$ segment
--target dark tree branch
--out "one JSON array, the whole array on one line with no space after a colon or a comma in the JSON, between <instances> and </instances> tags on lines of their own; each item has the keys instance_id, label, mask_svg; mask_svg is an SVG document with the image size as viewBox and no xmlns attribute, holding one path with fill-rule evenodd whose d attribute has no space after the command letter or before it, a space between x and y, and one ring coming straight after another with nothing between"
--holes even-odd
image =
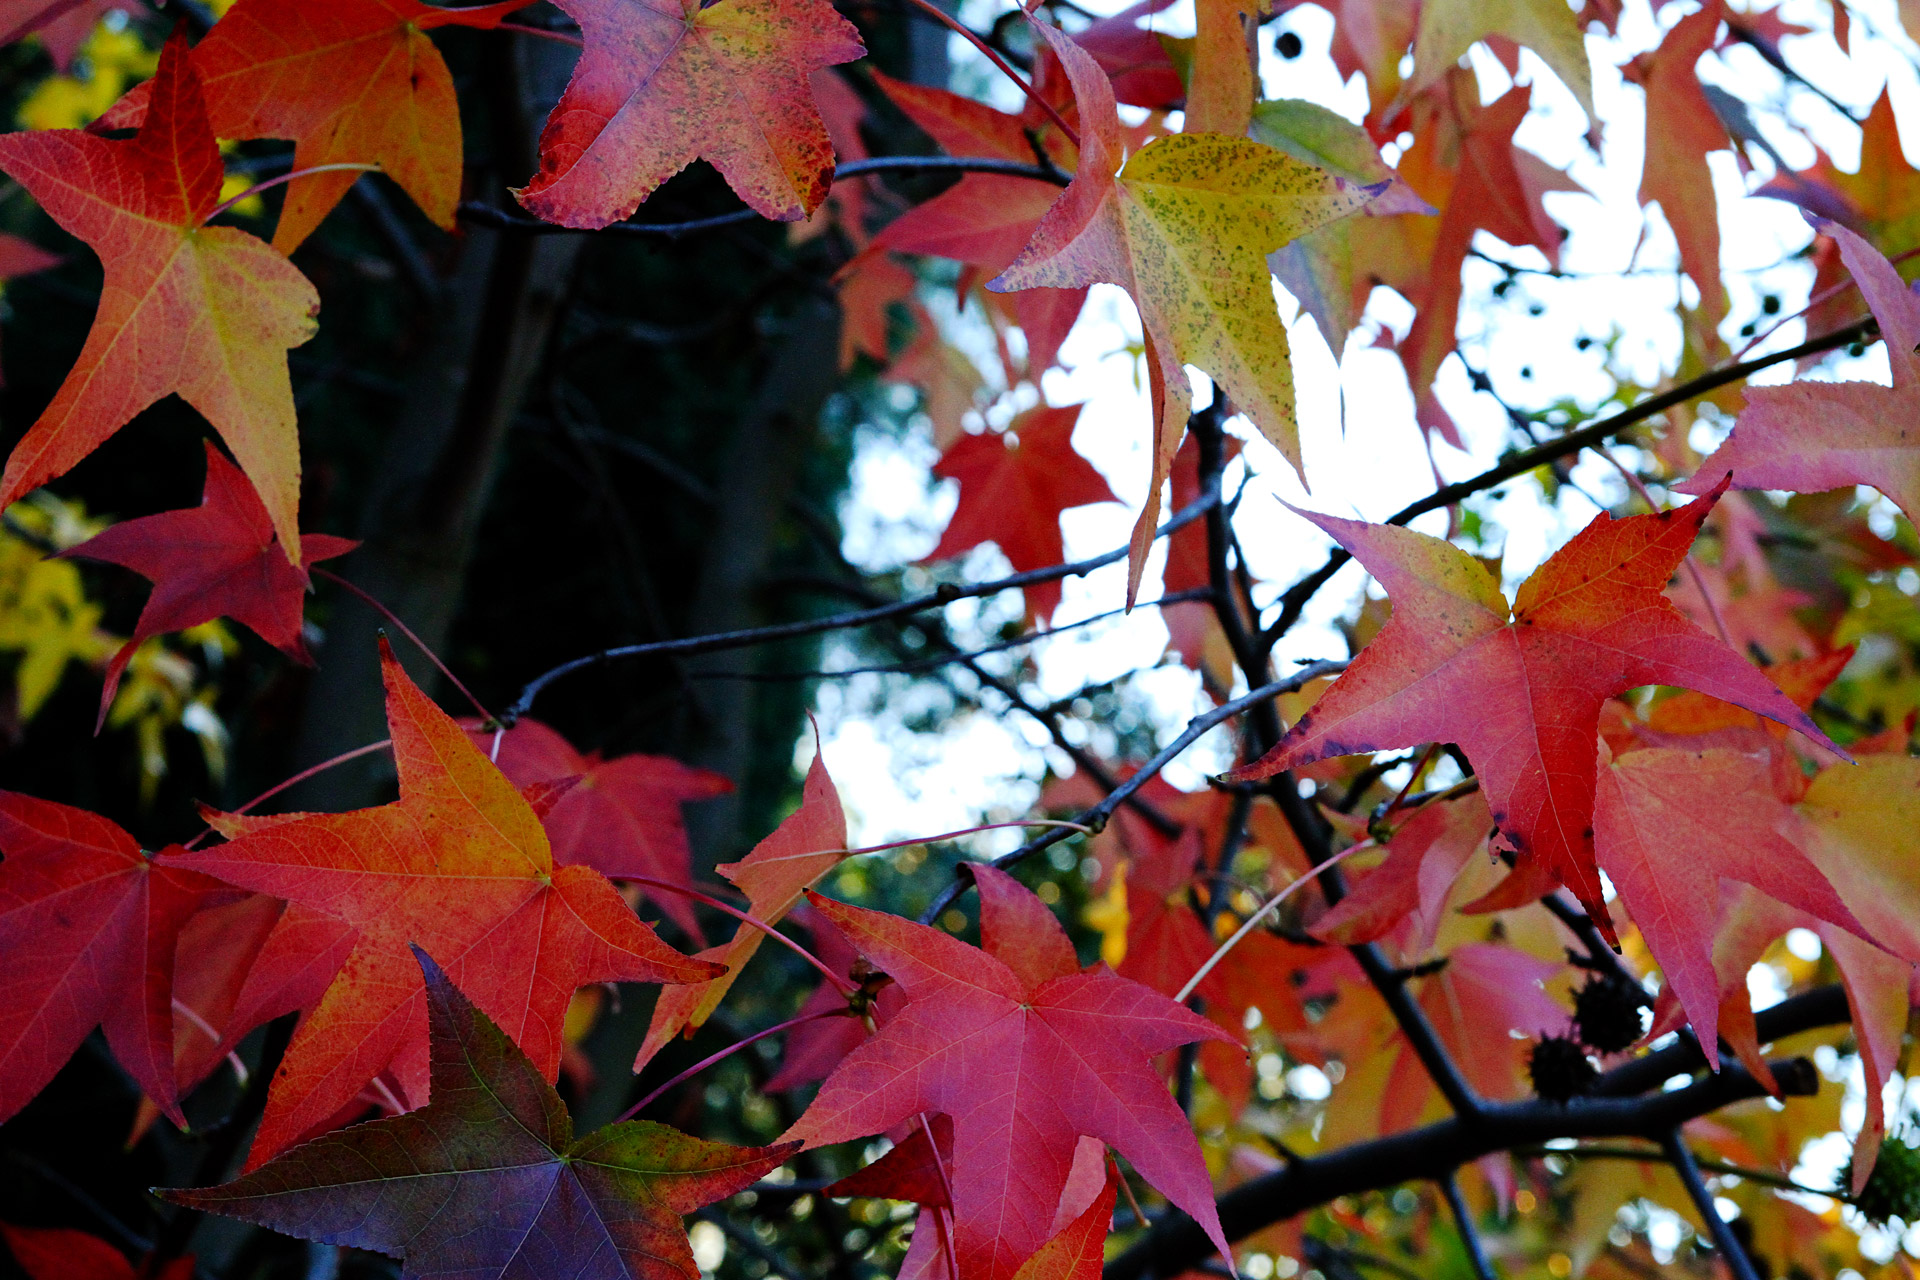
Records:
<instances>
[{"instance_id":1,"label":"dark tree branch","mask_svg":"<svg viewBox=\"0 0 1920 1280\"><path fill-rule=\"evenodd\" d=\"M1455 1220L1466 1253L1478 1280L1499 1280L1498 1274L1486 1250L1470 1211L1461 1194L1455 1171L1449 1171L1437 1180Z\"/></svg>"},{"instance_id":2,"label":"dark tree branch","mask_svg":"<svg viewBox=\"0 0 1920 1280\"><path fill-rule=\"evenodd\" d=\"M1486 1104L1480 1120L1448 1119L1422 1128L1292 1161L1281 1169L1244 1184L1219 1199L1219 1211L1226 1236L1233 1241L1340 1196L1416 1180L1431 1180L1484 1155L1561 1138L1654 1137L1694 1118L1766 1092L1757 1080L1736 1064L1674 1090L1660 1090L1661 1083L1699 1061L1696 1047L1676 1045L1646 1054L1603 1075L1593 1095L1561 1105L1540 1101ZM1147 1276L1175 1276L1213 1253L1205 1236L1187 1215L1171 1212L1104 1269L1104 1280L1143 1280ZM1757 1014L1758 1039L1762 1042L1849 1021L1844 990L1837 983L1791 998ZM1818 1089L1818 1075L1803 1058L1770 1064L1785 1093L1803 1095Z\"/></svg>"},{"instance_id":3,"label":"dark tree branch","mask_svg":"<svg viewBox=\"0 0 1920 1280\"><path fill-rule=\"evenodd\" d=\"M1514 454L1496 466L1472 478L1443 487L1390 516L1384 523L1403 526L1424 513L1444 508L1540 466L1602 442L1673 407L1778 364L1836 349L1876 334L1878 323L1869 317L1797 346L1713 370L1550 442ZM1307 602L1352 558L1344 549L1336 548L1322 567L1289 588L1277 601L1281 612L1260 638L1269 647L1298 622Z\"/></svg>"},{"instance_id":4,"label":"dark tree branch","mask_svg":"<svg viewBox=\"0 0 1920 1280\"><path fill-rule=\"evenodd\" d=\"M1678 1175L1716 1247L1726 1262L1735 1280L1759 1280L1751 1259L1718 1211L1714 1196L1706 1186L1700 1170L1677 1125L1662 1135L1661 1141L1668 1160Z\"/></svg>"},{"instance_id":5,"label":"dark tree branch","mask_svg":"<svg viewBox=\"0 0 1920 1280\"><path fill-rule=\"evenodd\" d=\"M1127 558L1128 548L1123 546L1107 553L1079 561L1013 574L993 581L967 585L946 584L926 595L820 619L642 644L614 647L558 665L529 681L513 704L500 713L500 721L509 727L528 712L541 692L556 679L610 661L637 657L703 654L753 646L775 641L856 628L906 617L962 599L990 596L1014 588L1081 575ZM1164 537L1205 514L1217 499L1204 495L1165 523L1155 537Z\"/></svg>"},{"instance_id":6,"label":"dark tree branch","mask_svg":"<svg viewBox=\"0 0 1920 1280\"><path fill-rule=\"evenodd\" d=\"M836 167L834 181L876 174L984 174L1027 179L1064 187L1071 178L1056 167L1024 164L995 157L887 156L851 161ZM596 229L603 234L676 239L693 233L739 225L761 220L761 214L745 208L718 215L675 222L620 222ZM583 230L516 214L492 204L469 200L459 205L458 214L463 220L495 228L535 235L578 234Z\"/></svg>"},{"instance_id":7,"label":"dark tree branch","mask_svg":"<svg viewBox=\"0 0 1920 1280\"><path fill-rule=\"evenodd\" d=\"M838 679L867 674L921 674L949 665L968 663L981 657L1035 645L1062 634L1130 613L1129 609L1119 607L1041 631L1030 631L1014 638L971 650L958 649L932 657L901 662L840 669L821 669L792 672L704 672L695 674L695 679L728 679L772 683L814 679ZM1210 598L1207 589L1196 588L1138 602L1134 608L1150 608ZM1036 714L1048 709L1038 707Z\"/></svg>"},{"instance_id":8,"label":"dark tree branch","mask_svg":"<svg viewBox=\"0 0 1920 1280\"><path fill-rule=\"evenodd\" d=\"M1179 736L1118 785L1102 801L1077 815L1074 822L1100 830L1121 804L1212 728L1281 694L1294 691L1322 675L1344 669L1344 663L1314 663L1286 679L1276 680L1194 718ZM993 860L996 867L1007 868L1078 833L1071 828L1053 828L1033 841ZM921 915L921 923L930 922L955 902L970 882L956 878Z\"/></svg>"}]
</instances>

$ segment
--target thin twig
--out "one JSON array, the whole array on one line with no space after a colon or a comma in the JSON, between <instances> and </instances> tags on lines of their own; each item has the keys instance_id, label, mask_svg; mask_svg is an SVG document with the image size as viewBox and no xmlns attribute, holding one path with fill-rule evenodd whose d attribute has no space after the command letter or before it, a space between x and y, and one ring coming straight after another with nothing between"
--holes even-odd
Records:
<instances>
[{"instance_id":1,"label":"thin twig","mask_svg":"<svg viewBox=\"0 0 1920 1280\"><path fill-rule=\"evenodd\" d=\"M1511 1153L1519 1157L1572 1157L1584 1159L1612 1159L1659 1163L1667 1163L1668 1155L1664 1149L1623 1145L1583 1144L1569 1147L1534 1146L1517 1148ZM1703 1171L1736 1177L1791 1192L1828 1198L1851 1203L1852 1197L1842 1189L1807 1186L1779 1173L1695 1155L1695 1163Z\"/></svg>"},{"instance_id":2,"label":"thin twig","mask_svg":"<svg viewBox=\"0 0 1920 1280\"><path fill-rule=\"evenodd\" d=\"M1373 846L1361 844L1354 844L1321 862L1274 894L1243 922L1240 926L1193 974L1174 997L1175 1002L1183 1003L1222 960L1269 915L1287 900L1292 894L1323 873L1329 871L1350 855Z\"/></svg>"},{"instance_id":3,"label":"thin twig","mask_svg":"<svg viewBox=\"0 0 1920 1280\"><path fill-rule=\"evenodd\" d=\"M684 656L749 647L775 641L867 626L946 606L960 599L990 596L1010 589L1077 576L1125 559L1130 549L1125 546L1089 559L1013 574L990 582L968 585L945 584L927 595L824 618L737 631L610 648L559 665L532 679L498 719L509 727L529 711L540 693L557 678L611 661L646 656ZM1170 519L1155 536L1162 538L1205 514L1218 498L1203 496Z\"/></svg>"},{"instance_id":4,"label":"thin twig","mask_svg":"<svg viewBox=\"0 0 1920 1280\"><path fill-rule=\"evenodd\" d=\"M388 738L344 752L301 771L263 792L231 811L235 815L245 814L269 798L335 766L390 747L392 743ZM184 844L183 848L189 850L196 848L215 829L210 826Z\"/></svg>"},{"instance_id":5,"label":"thin twig","mask_svg":"<svg viewBox=\"0 0 1920 1280\"><path fill-rule=\"evenodd\" d=\"M717 898L690 887L651 877L622 875L620 879L633 883L686 897L721 911L788 948L820 973L844 995L851 995L858 991L858 986L832 969L797 941L780 932L770 924Z\"/></svg>"},{"instance_id":6,"label":"thin twig","mask_svg":"<svg viewBox=\"0 0 1920 1280\"><path fill-rule=\"evenodd\" d=\"M1724 366L1650 397L1640 403L1534 448L1521 451L1474 477L1446 486L1391 515L1383 524L1404 525L1423 514L1449 506L1547 463L1573 454L1620 433L1678 405L1778 364L1840 347L1877 333L1877 322L1869 317L1788 349ZM1262 643L1271 646L1297 623L1308 601L1352 558L1349 552L1336 547L1321 568L1297 582L1278 598L1279 615L1261 635Z\"/></svg>"},{"instance_id":7,"label":"thin twig","mask_svg":"<svg viewBox=\"0 0 1920 1280\"><path fill-rule=\"evenodd\" d=\"M441 673L468 701L485 722L493 720L492 715L440 657L401 619L373 595L339 574L318 566L309 566L309 572L326 579L344 588L377 611L398 629Z\"/></svg>"},{"instance_id":8,"label":"thin twig","mask_svg":"<svg viewBox=\"0 0 1920 1280\"><path fill-rule=\"evenodd\" d=\"M1734 1280L1760 1280L1751 1258L1720 1214L1714 1197L1706 1186L1699 1167L1679 1128L1675 1126L1665 1133L1661 1141L1669 1163L1679 1177L1719 1252L1726 1262Z\"/></svg>"},{"instance_id":9,"label":"thin twig","mask_svg":"<svg viewBox=\"0 0 1920 1280\"><path fill-rule=\"evenodd\" d=\"M1064 187L1069 178L1057 169L991 157L915 156L888 156L849 161L835 169L834 181L875 174L984 174L1027 179ZM674 240L686 235L759 221L762 215L751 209L744 208L721 214L673 222L617 222L597 229L598 233L619 236L657 237ZM464 220L499 229L535 235L572 234L582 230L512 213L485 201L466 201L459 206L458 215Z\"/></svg>"},{"instance_id":10,"label":"thin twig","mask_svg":"<svg viewBox=\"0 0 1920 1280\"><path fill-rule=\"evenodd\" d=\"M1052 120L1076 149L1081 145L1079 136L1054 107L991 46L979 35L929 0L910 0L913 4L935 20L968 41L999 70L1022 90L1024 94Z\"/></svg>"},{"instance_id":11,"label":"thin twig","mask_svg":"<svg viewBox=\"0 0 1920 1280\"><path fill-rule=\"evenodd\" d=\"M1164 767L1217 725L1284 693L1293 692L1320 676L1344 669L1344 663L1326 662L1313 664L1288 678L1272 682L1192 719L1184 731L1097 804L1077 815L1074 822L1099 830L1125 800L1161 772ZM1067 838L1072 833L1059 828L992 861L995 868L1009 867ZM921 923L929 923L952 905L972 882L957 876L921 915Z\"/></svg>"},{"instance_id":12,"label":"thin twig","mask_svg":"<svg viewBox=\"0 0 1920 1280\"><path fill-rule=\"evenodd\" d=\"M973 650L959 650L933 657L905 662L848 668L785 672L712 671L691 673L693 679L733 680L772 683L811 679L837 679L872 674L919 674L942 667L1041 643L1072 631L1132 612L1122 606L1044 630L1034 631ZM1135 609L1159 607L1208 599L1211 593L1207 588L1195 588L1136 603Z\"/></svg>"},{"instance_id":13,"label":"thin twig","mask_svg":"<svg viewBox=\"0 0 1920 1280\"><path fill-rule=\"evenodd\" d=\"M253 185L217 205L202 219L202 223L210 222L239 203L272 188L306 176L328 172L347 171L370 172L379 171L380 166L376 164L352 162L340 162L319 165L293 170Z\"/></svg>"},{"instance_id":14,"label":"thin twig","mask_svg":"<svg viewBox=\"0 0 1920 1280\"><path fill-rule=\"evenodd\" d=\"M632 1119L654 1101L671 1089L710 1067L759 1041L784 1032L798 1026L826 1019L851 1016L852 1008L841 1008L800 1015L745 1037L683 1070L652 1090L615 1119L614 1124Z\"/></svg>"}]
</instances>

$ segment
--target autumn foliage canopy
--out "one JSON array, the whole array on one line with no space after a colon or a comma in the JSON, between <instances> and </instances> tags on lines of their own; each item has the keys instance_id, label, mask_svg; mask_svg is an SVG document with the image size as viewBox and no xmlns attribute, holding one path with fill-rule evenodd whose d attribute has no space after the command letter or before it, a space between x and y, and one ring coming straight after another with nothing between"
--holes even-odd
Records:
<instances>
[{"instance_id":1,"label":"autumn foliage canopy","mask_svg":"<svg viewBox=\"0 0 1920 1280\"><path fill-rule=\"evenodd\" d=\"M1920 990L1920 297L1920 189L1889 88L1857 111L1822 71L1916 49L1891 6L1665 0L1147 0L1111 14L1070 3L578 0L439 6L408 0L0 0L18 129L0 135L7 348L0 651L16 655L0 774L0 1274L59 1278L321 1276L984 1280L1567 1276L1907 1274L1920 1203L1906 1036ZM781 680L805 692L873 674L955 691L945 713L1028 723L1037 767L1001 822L879 841L810 706L712 692ZM531 537L502 442L527 431L578 450L580 483L622 512L629 560L722 547L690 604L640 589L621 627L564 631L533 571L475 584L474 547ZM877 569L790 483L831 414L892 426L957 505L925 545ZM596 341L727 350L764 383L702 387L707 415L759 398L731 454L703 427L667 438L676 400L609 396ZM1076 628L1158 617L1188 706L1144 731L1122 675L1050 696L1035 655ZM1652 364L1618 330L1509 376L1503 313L1598 280L1659 289ZM358 371L341 324L424 371L384 456L328 397ZM669 334L606 294L696 292L695 243L772 277L744 302ZM1424 496L1369 519L1318 463L1326 415L1383 475L1414 469ZM1577 256L1565 211L1621 177L1644 225L1610 273ZM824 532L832 573L778 575L728 537L780 520ZM385 734L322 753L287 724L346 724L323 675L384 710ZM1108 335L1139 392L1096 410L1059 392ZM1402 420L1325 405L1340 362L1392 382ZM653 662L663 692L630 716L608 695L535 705ZM1755 204L1798 237L1771 271L1734 265ZM710 661L800 640L810 664L891 655L891 664L780 671ZM1129 536L1070 560L1118 488L1140 499ZM143 465L201 484L199 503L92 516L164 490ZM466 592L549 648L454 624ZM733 758L630 723L705 717ZM377 496L359 525L322 499L351 471ZM416 345L378 335L398 307L434 316ZM647 523L677 493L710 524ZM1540 122L1581 119L1555 164ZM774 455L787 479L725 484ZM1308 99L1310 63L1344 106ZM442 451L416 484L405 449Z\"/></svg>"}]
</instances>

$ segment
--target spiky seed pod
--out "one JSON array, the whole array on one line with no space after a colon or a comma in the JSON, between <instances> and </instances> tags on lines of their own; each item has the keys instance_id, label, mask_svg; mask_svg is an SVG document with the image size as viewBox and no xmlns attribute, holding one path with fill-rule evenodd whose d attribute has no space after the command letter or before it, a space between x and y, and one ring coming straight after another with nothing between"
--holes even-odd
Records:
<instances>
[{"instance_id":1,"label":"spiky seed pod","mask_svg":"<svg viewBox=\"0 0 1920 1280\"><path fill-rule=\"evenodd\" d=\"M1904 1135L1888 1135L1882 1142L1877 1159L1864 1189L1853 1203L1874 1224L1884 1224L1895 1217L1908 1224L1920 1223L1920 1151L1908 1144ZM1852 1160L1838 1174L1838 1189L1844 1192L1852 1186Z\"/></svg>"},{"instance_id":2,"label":"spiky seed pod","mask_svg":"<svg viewBox=\"0 0 1920 1280\"><path fill-rule=\"evenodd\" d=\"M1533 1045L1528 1064L1529 1074L1534 1091L1540 1098L1562 1104L1587 1092L1598 1077L1598 1072L1581 1043L1570 1036L1544 1035Z\"/></svg>"},{"instance_id":3,"label":"spiky seed pod","mask_svg":"<svg viewBox=\"0 0 1920 1280\"><path fill-rule=\"evenodd\" d=\"M1575 993L1574 1031L1578 1039L1590 1048L1602 1053L1618 1053L1632 1046L1643 1033L1642 994L1628 977L1618 974L1594 975Z\"/></svg>"}]
</instances>

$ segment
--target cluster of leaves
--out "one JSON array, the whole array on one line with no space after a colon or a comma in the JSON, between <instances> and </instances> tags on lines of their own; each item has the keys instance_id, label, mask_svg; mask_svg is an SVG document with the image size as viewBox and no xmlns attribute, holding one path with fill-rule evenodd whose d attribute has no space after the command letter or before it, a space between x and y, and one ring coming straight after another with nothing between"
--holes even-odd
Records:
<instances>
[{"instance_id":1,"label":"cluster of leaves","mask_svg":"<svg viewBox=\"0 0 1920 1280\"><path fill-rule=\"evenodd\" d=\"M19 539L17 602L20 713L30 715L73 656L104 667L100 719L141 698L159 638L230 619L304 662L303 594L353 542L300 529L300 443L287 352L314 336L320 294L290 258L366 171L380 170L446 230L461 211L460 103L430 32L447 26L580 43L514 212L488 202L472 215L524 234L612 229L688 163L706 160L754 213L842 243L843 358L920 387L960 503L934 558L995 542L1018 572L973 594L1021 588L1036 630L1060 605L1061 512L1113 496L1072 445L1079 408L1031 402L1000 431L967 432L979 371L944 343L902 254L950 258L996 330L1006 379L1039 385L1094 284L1119 285L1137 305L1151 406L1151 488L1128 548L1130 605L1163 536L1169 630L1218 706L1151 762L1084 759L1043 803L1077 816L994 863L959 864L919 922L819 892L860 851L817 752L795 811L710 886L695 872L680 809L731 784L668 758L587 754L527 713L548 672L508 711L455 721L381 648L395 801L342 813L207 811L201 837L156 851L92 811L0 791L0 1120L25 1109L95 1030L147 1101L135 1139L255 1055L224 1129L248 1147L231 1181L162 1192L178 1212L145 1269L174 1276L200 1211L403 1258L404 1275L698 1276L683 1214L776 1201L796 1155L884 1137L867 1164L808 1193L912 1206L902 1277L1073 1280L1199 1269L1215 1253L1265 1280L1279 1255L1334 1270L1443 1248L1490 1276L1486 1224L1513 1267L1628 1275L1648 1264L1654 1205L1685 1207L1733 1275L1867 1266L1855 1233L1777 1192L1831 1191L1881 1220L1910 1203L1881 1088L1901 1070L1920 940L1920 761L1911 752L1920 650L1913 589L1920 305L1899 274L1911 188L1887 99L1867 121L1863 172L1780 174L1774 191L1816 213L1810 355L1879 335L1892 385L1807 379L1731 394L1719 329L1729 316L1708 154L1761 142L1698 78L1700 58L1732 41L1778 50L1783 20L1713 3L1681 17L1624 73L1646 88L1646 201L1660 204L1699 302L1684 314L1689 356L1630 473L1643 513L1600 513L1506 597L1497 567L1407 523L1650 420L1646 406L1556 438L1383 524L1301 511L1337 548L1327 570L1271 598L1239 551L1222 483L1231 415L1300 468L1292 367L1272 275L1340 342L1383 284L1415 308L1394 346L1430 437L1462 442L1434 384L1455 346L1467 258L1484 239L1556 258L1561 236L1542 199L1572 182L1514 143L1532 88L1482 101L1467 52L1531 50L1594 118L1584 31L1620 25L1619 5L1342 3L1331 56L1367 86L1364 121L1262 94L1251 55L1266 9L1200 0L1191 42L1154 36L1147 6L1088 23L1026 10L1020 114L859 69L861 33L825 0L556 1L578 31L525 27L527 0L448 9L402 0L239 0L195 41L183 29L92 125L0 135L0 166L105 267L86 347L0 475L0 502L36 540L149 577L154 590L123 645L98 633L73 565ZM580 1137L555 1086L611 983L656 987L634 1071L715 1019L773 941L819 971L817 989L776 993L796 1012L646 1093L615 1123ZM38 491L169 394L210 424L203 503L67 538ZM769 1141L734 1144L634 1116L702 1069L779 1031L783 1060L759 1092L805 1098ZM1381 586L1392 611L1363 606L1345 668L1276 679L1272 648L1348 556ZM1774 1045L1847 1036L1866 1088L1843 1186L1794 1183L1806 1144L1840 1129L1841 1087ZM1053 865L1084 880L1098 963L1010 867L1085 835L1087 857ZM119 1251L22 1226L6 1238L29 1274L132 1273ZM1205 729L1232 721L1240 765L1193 795L1158 776ZM0 12L65 58L103 5L36 0ZM964 176L901 213L852 166L896 160ZM1749 972L1813 943L1802 1002L1755 1012ZM290 139L287 173L236 190L218 140ZM871 157L861 123L885 103L950 155ZM1738 425L1710 457L1692 450L1689 402L1715 392ZM225 220L271 191L280 204L271 243ZM1127 1252L1104 1259L1122 1190ZM1214 401L1196 413L1188 365L1212 379ZM1695 1147L1745 1225L1728 1226Z\"/></svg>"}]
</instances>

